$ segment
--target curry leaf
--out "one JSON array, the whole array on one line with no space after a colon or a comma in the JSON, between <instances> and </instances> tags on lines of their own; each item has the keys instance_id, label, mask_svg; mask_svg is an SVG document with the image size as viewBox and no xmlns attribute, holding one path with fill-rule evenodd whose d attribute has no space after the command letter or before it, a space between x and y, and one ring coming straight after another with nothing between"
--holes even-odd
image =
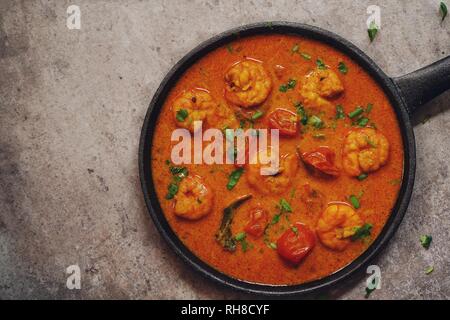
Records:
<instances>
[{"instance_id":1,"label":"curry leaf","mask_svg":"<svg viewBox=\"0 0 450 320\"><path fill-rule=\"evenodd\" d=\"M253 196L249 194L240 197L228 206L223 210L223 215L220 227L215 236L217 241L228 251L235 251L236 247L236 239L232 236L231 227L232 222L237 208Z\"/></svg>"}]
</instances>

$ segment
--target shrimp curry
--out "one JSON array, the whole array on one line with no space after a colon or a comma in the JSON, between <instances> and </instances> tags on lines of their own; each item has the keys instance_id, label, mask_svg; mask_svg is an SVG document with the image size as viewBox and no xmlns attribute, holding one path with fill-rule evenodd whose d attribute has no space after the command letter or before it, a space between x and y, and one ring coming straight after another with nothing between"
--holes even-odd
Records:
<instances>
[{"instance_id":1,"label":"shrimp curry","mask_svg":"<svg viewBox=\"0 0 450 320\"><path fill-rule=\"evenodd\" d=\"M152 143L152 175L161 207L171 227L185 245L197 256L215 269L237 279L257 283L278 285L299 284L322 278L343 268L364 252L382 230L396 202L403 174L403 145L397 118L389 100L375 80L358 64L343 53L328 45L311 39L292 35L271 34L244 37L212 51L198 60L183 75L171 90L160 112ZM276 129L279 136L279 163L277 169L262 176L258 152L251 154L247 148L242 153L246 161L220 164L194 163L176 164L171 160L172 150L177 141L172 141L172 133L177 128L193 134L197 129L194 124L201 121L203 129L214 128L224 131L228 129Z\"/></svg>"}]
</instances>

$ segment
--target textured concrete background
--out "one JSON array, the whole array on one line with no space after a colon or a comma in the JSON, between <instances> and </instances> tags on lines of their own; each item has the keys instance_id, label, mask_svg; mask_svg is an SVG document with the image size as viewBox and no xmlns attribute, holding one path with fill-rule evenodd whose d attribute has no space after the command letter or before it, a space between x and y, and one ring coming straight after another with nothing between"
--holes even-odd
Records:
<instances>
[{"instance_id":1,"label":"textured concrete background","mask_svg":"<svg viewBox=\"0 0 450 320\"><path fill-rule=\"evenodd\" d=\"M0 298L252 298L209 282L192 271L172 252L159 235L146 212L138 180L137 153L140 128L150 99L164 75L174 63L193 47L215 34L236 26L259 21L280 20L303 22L331 30L355 43L392 76L407 73L450 54L450 16L441 26L438 10L439 0L379 1L217 1L83 1L30 1L0 0ZM425 106L421 116L434 115L422 125L420 116L416 119L417 157L417 181L407 215L394 239L376 262L382 269L382 289L373 293L371 298L450 298L450 193L449 189L450 129L449 92ZM371 3L381 6L382 29L374 44L369 43L366 30L366 9ZM365 278L358 278L329 293L331 298L359 299L364 297ZM82 271L82 290L66 290L65 267L77 263ZM81 7L81 30L68 30L66 26L66 8L71 3ZM419 245L419 235L429 233L435 238L428 252ZM431 264L436 270L430 275L425 275L424 270Z\"/></svg>"}]
</instances>

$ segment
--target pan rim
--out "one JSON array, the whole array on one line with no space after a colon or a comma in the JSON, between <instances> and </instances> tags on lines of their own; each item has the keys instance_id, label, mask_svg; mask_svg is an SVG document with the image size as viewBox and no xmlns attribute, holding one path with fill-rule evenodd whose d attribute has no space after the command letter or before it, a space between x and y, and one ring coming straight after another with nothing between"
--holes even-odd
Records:
<instances>
[{"instance_id":1,"label":"pan rim","mask_svg":"<svg viewBox=\"0 0 450 320\"><path fill-rule=\"evenodd\" d=\"M243 292L272 296L287 296L310 293L325 289L342 282L363 269L385 248L398 228L406 212L412 192L414 181L416 160L415 155L415 139L407 108L404 99L395 84L364 52L347 40L327 30L301 23L282 21L272 21L244 25L229 30L214 36L204 41L189 52L172 67L161 82L153 97L147 110L141 132L138 155L140 181L147 209L159 232L175 252L195 270L213 281ZM402 135L404 150L404 168L401 188L395 205L381 232L373 243L359 256L349 264L336 272L320 279L305 283L292 285L274 285L254 283L234 278L223 273L204 262L190 251L179 239L173 231L165 218L156 195L151 170L151 149L154 127L150 125L156 123L161 108L169 91L168 87L177 81L181 74L200 58L209 52L239 37L270 33L283 34L292 34L311 38L325 43L339 50L354 60L370 74L382 88L389 99L395 111Z\"/></svg>"}]
</instances>

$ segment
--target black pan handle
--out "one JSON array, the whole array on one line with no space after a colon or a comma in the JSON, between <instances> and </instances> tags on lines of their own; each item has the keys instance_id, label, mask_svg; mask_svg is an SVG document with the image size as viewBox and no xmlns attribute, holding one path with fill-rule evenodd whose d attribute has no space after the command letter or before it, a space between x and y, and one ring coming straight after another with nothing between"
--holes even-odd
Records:
<instances>
[{"instance_id":1,"label":"black pan handle","mask_svg":"<svg viewBox=\"0 0 450 320\"><path fill-rule=\"evenodd\" d=\"M413 114L416 109L420 106L439 95L450 88L450 56L447 57L421 69L400 77L393 78L393 82L397 85L407 105L410 114Z\"/></svg>"}]
</instances>

